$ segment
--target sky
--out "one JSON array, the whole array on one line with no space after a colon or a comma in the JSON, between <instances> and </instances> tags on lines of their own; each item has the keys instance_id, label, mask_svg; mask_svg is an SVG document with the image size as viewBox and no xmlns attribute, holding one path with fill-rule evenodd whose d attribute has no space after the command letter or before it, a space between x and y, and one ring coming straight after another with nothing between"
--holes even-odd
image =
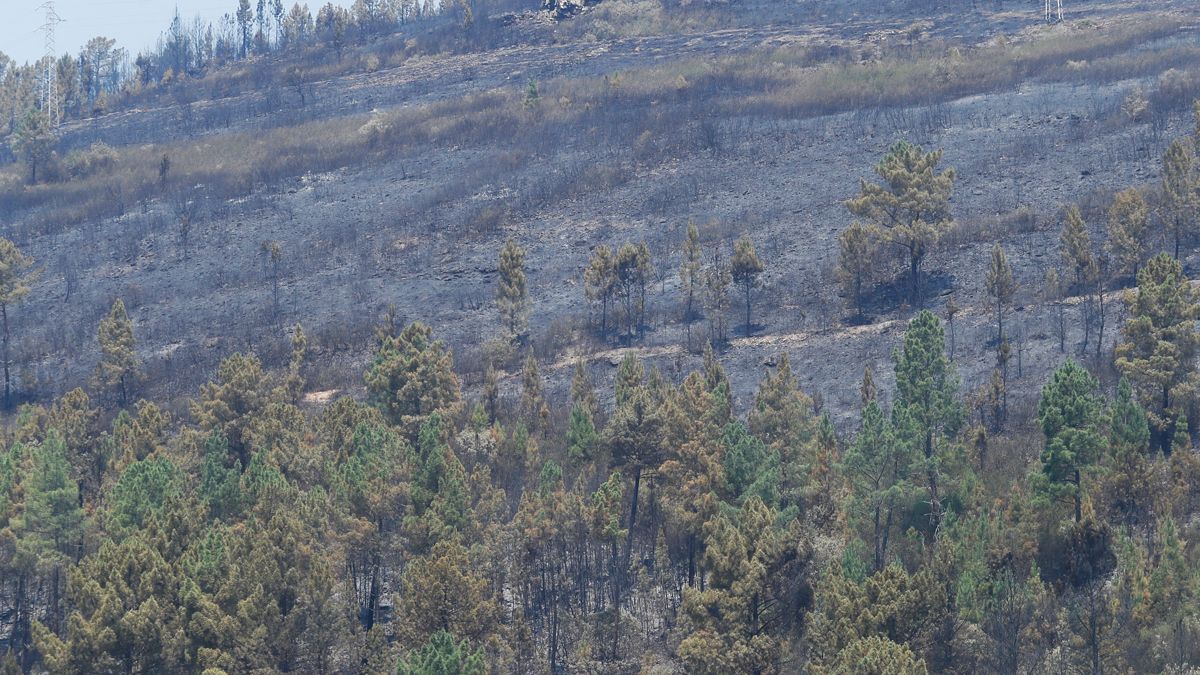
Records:
<instances>
[{"instance_id":1,"label":"sky","mask_svg":"<svg viewBox=\"0 0 1200 675\"><path fill-rule=\"evenodd\" d=\"M75 56L90 37L101 36L116 39L118 47L123 47L133 56L154 44L158 37L168 26L177 6L186 23L190 24L192 17L199 15L206 20L217 20L221 15L236 11L237 0L92 0L55 0L56 10L62 21L56 28L56 50L58 54L69 53ZM39 29L44 24L43 0L0 0L4 10L0 25L0 50L19 63L32 62L41 57L45 50L43 37ZM315 4L310 0L309 5L315 11ZM288 0L285 5L290 7L293 0Z\"/></svg>"}]
</instances>

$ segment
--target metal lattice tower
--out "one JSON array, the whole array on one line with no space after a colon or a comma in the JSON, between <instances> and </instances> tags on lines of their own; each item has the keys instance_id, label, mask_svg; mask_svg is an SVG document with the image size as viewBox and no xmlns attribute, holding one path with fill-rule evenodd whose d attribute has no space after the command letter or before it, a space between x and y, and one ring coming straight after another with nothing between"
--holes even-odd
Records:
<instances>
[{"instance_id":1,"label":"metal lattice tower","mask_svg":"<svg viewBox=\"0 0 1200 675\"><path fill-rule=\"evenodd\" d=\"M1048 23L1059 22L1063 22L1063 11L1062 0L1045 0L1045 21Z\"/></svg>"},{"instance_id":2,"label":"metal lattice tower","mask_svg":"<svg viewBox=\"0 0 1200 675\"><path fill-rule=\"evenodd\" d=\"M47 123L50 130L56 128L61 121L61 116L57 83L57 58L55 40L55 27L62 20L57 13L55 7L55 0L45 0L39 8L44 12L44 22L40 29L44 33L45 45L45 71L43 77L43 109L47 118Z\"/></svg>"}]
</instances>

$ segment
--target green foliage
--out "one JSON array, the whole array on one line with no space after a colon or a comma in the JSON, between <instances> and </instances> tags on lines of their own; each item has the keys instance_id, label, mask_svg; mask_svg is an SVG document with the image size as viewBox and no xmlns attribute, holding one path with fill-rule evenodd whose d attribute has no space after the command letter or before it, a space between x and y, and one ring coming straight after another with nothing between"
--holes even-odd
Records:
<instances>
[{"instance_id":1,"label":"green foliage","mask_svg":"<svg viewBox=\"0 0 1200 675\"><path fill-rule=\"evenodd\" d=\"M1075 288L1081 287L1085 281L1093 264L1093 257L1091 249L1090 236L1080 210L1077 205L1072 205L1068 208L1060 236L1061 256L1065 273L1072 282L1068 282L1068 287L1073 282Z\"/></svg>"},{"instance_id":2,"label":"green foliage","mask_svg":"<svg viewBox=\"0 0 1200 675\"><path fill-rule=\"evenodd\" d=\"M108 315L101 320L98 331L98 340L101 351L101 361L97 367L96 378L104 386L111 389L115 392L118 403L122 406L127 404L133 385L142 378L140 367L141 363L136 354L132 321L129 318L122 300L117 299Z\"/></svg>"},{"instance_id":3,"label":"green foliage","mask_svg":"<svg viewBox=\"0 0 1200 675\"><path fill-rule=\"evenodd\" d=\"M540 96L537 82L534 78L530 78L527 83L524 101L524 105L527 107L532 107L537 106L540 101Z\"/></svg>"},{"instance_id":4,"label":"green foliage","mask_svg":"<svg viewBox=\"0 0 1200 675\"><path fill-rule=\"evenodd\" d=\"M601 318L601 336L607 339L608 329L609 306L613 300L617 287L616 268L616 260L612 250L602 244L596 246L583 273L584 288L587 299L600 304Z\"/></svg>"},{"instance_id":5,"label":"green foliage","mask_svg":"<svg viewBox=\"0 0 1200 675\"><path fill-rule=\"evenodd\" d=\"M918 660L907 646L899 644L880 636L872 636L851 642L839 653L834 663L822 672L850 675L924 675L928 672L923 661Z\"/></svg>"},{"instance_id":6,"label":"green foliage","mask_svg":"<svg viewBox=\"0 0 1200 675\"><path fill-rule=\"evenodd\" d=\"M752 242L748 236L743 236L734 243L733 254L730 259L730 276L734 283L742 287L746 312L745 335L749 336L751 332L751 294L760 284L760 275L764 270L764 266L756 253Z\"/></svg>"},{"instance_id":7,"label":"green foliage","mask_svg":"<svg viewBox=\"0 0 1200 675\"><path fill-rule=\"evenodd\" d=\"M770 450L757 438L751 435L741 422L731 422L724 430L722 441L725 447L723 464L728 493L736 504L741 504L751 498L757 498L769 505L777 505L779 496L779 454Z\"/></svg>"},{"instance_id":8,"label":"green foliage","mask_svg":"<svg viewBox=\"0 0 1200 675\"><path fill-rule=\"evenodd\" d=\"M414 441L424 421L432 414L453 414L459 406L461 397L457 375L453 373L453 355L440 340L433 340L431 328L417 322L409 325L397 336L384 336L365 375L366 384L372 403L382 411L389 421L400 426L407 438Z\"/></svg>"},{"instance_id":9,"label":"green foliage","mask_svg":"<svg viewBox=\"0 0 1200 675\"><path fill-rule=\"evenodd\" d=\"M10 141L14 154L25 164L29 171L29 183L33 185L53 177L48 175L54 158L55 139L50 130L46 114L30 107ZM39 180L39 170L42 176Z\"/></svg>"},{"instance_id":10,"label":"green foliage","mask_svg":"<svg viewBox=\"0 0 1200 675\"><path fill-rule=\"evenodd\" d=\"M898 519L897 513L907 502L911 487L909 480L912 458L910 445L897 441L889 422L876 401L871 400L863 412L860 430L854 442L846 450L839 469L848 482L850 493L850 501L847 508L851 525L871 546L871 563L875 572L880 571L887 564L889 543Z\"/></svg>"},{"instance_id":11,"label":"green foliage","mask_svg":"<svg viewBox=\"0 0 1200 675\"><path fill-rule=\"evenodd\" d=\"M879 236L876 228L855 221L838 236L839 257L835 275L851 308L861 315L863 310L863 288L873 282L877 266L878 240Z\"/></svg>"},{"instance_id":12,"label":"green foliage","mask_svg":"<svg viewBox=\"0 0 1200 675\"><path fill-rule=\"evenodd\" d=\"M1122 524L1131 530L1150 521L1149 513L1153 499L1152 477L1149 453L1151 436L1146 413L1136 401L1129 380L1122 378L1118 386L1117 395L1111 406L1108 439L1109 450L1101 486L1097 492L1110 520Z\"/></svg>"},{"instance_id":13,"label":"green foliage","mask_svg":"<svg viewBox=\"0 0 1200 675\"><path fill-rule=\"evenodd\" d=\"M1200 189L1200 177L1197 173L1193 146L1184 139L1175 139L1164 152L1162 163L1162 191L1164 202L1164 222L1168 233L1174 244L1174 257L1179 258L1181 245L1184 240L1191 235L1196 222L1195 212Z\"/></svg>"},{"instance_id":14,"label":"green foliage","mask_svg":"<svg viewBox=\"0 0 1200 675\"><path fill-rule=\"evenodd\" d=\"M427 644L411 653L398 664L396 675L482 675L488 671L482 650L471 650L467 641L455 642L453 636L445 631L438 631L431 636Z\"/></svg>"},{"instance_id":15,"label":"green foliage","mask_svg":"<svg viewBox=\"0 0 1200 675\"><path fill-rule=\"evenodd\" d=\"M770 584L770 576L785 564L789 542L788 533L776 527L777 513L756 497L750 497L735 515L719 515L705 525L706 546L703 563L709 574L709 586L703 590L689 587L684 589L681 608L685 636L677 648L677 654L688 672L711 674L736 672L779 673L780 641L768 628L776 619L775 613L784 609Z\"/></svg>"},{"instance_id":16,"label":"green foliage","mask_svg":"<svg viewBox=\"0 0 1200 675\"><path fill-rule=\"evenodd\" d=\"M943 466L947 460L947 440L957 431L963 416L962 406L957 397L958 380L954 365L945 357L943 328L936 316L925 310L909 323L901 350L895 354L896 401L893 410L893 424L898 442L909 444L915 453L914 470L922 476L930 507L931 528L935 533L943 514Z\"/></svg>"},{"instance_id":17,"label":"green foliage","mask_svg":"<svg viewBox=\"0 0 1200 675\"><path fill-rule=\"evenodd\" d=\"M22 464L20 482L3 491L12 494L12 488L17 488L23 497L12 514L9 526L17 539L18 554L41 564L62 563L76 556L82 539L83 512L80 506L78 485L72 478L69 464L66 459L64 442L58 432L51 430L43 442L30 448ZM0 489L6 481L12 481L12 469L6 472L0 467L0 474L8 473L7 479L0 475Z\"/></svg>"},{"instance_id":18,"label":"green foliage","mask_svg":"<svg viewBox=\"0 0 1200 675\"><path fill-rule=\"evenodd\" d=\"M588 461L592 459L599 443L600 438L588 408L578 403L572 407L567 429L568 456L573 460L579 462Z\"/></svg>"},{"instance_id":19,"label":"green foliage","mask_svg":"<svg viewBox=\"0 0 1200 675\"><path fill-rule=\"evenodd\" d=\"M110 492L108 504L108 520L115 533L137 530L145 526L149 517L162 511L168 501L180 495L183 489L183 477L172 461L164 457L153 457L131 463L122 473Z\"/></svg>"},{"instance_id":20,"label":"green foliage","mask_svg":"<svg viewBox=\"0 0 1200 675\"><path fill-rule=\"evenodd\" d=\"M860 583L845 577L838 566L831 567L818 586L814 609L807 619L814 664L817 668L836 667L842 651L859 640L875 636L900 644L919 643L934 627L937 616L945 607L947 600L945 591L929 567L911 575L898 565L890 565Z\"/></svg>"},{"instance_id":21,"label":"green foliage","mask_svg":"<svg viewBox=\"0 0 1200 675\"><path fill-rule=\"evenodd\" d=\"M613 259L611 271L613 287L623 306L623 314L626 330L626 340L632 340L635 329L640 333L644 325L645 317L645 293L653 272L651 257L648 247L644 243L634 244L626 241L617 251Z\"/></svg>"},{"instance_id":22,"label":"green foliage","mask_svg":"<svg viewBox=\"0 0 1200 675\"><path fill-rule=\"evenodd\" d=\"M244 469L249 466L252 449L249 444L249 428L252 421L263 414L270 402L270 391L268 379L258 358L254 354L246 355L235 353L222 361L218 369L216 379L202 386L199 399L192 404L191 412L199 427L207 433L219 433L227 442L232 453Z\"/></svg>"},{"instance_id":23,"label":"green foliage","mask_svg":"<svg viewBox=\"0 0 1200 675\"><path fill-rule=\"evenodd\" d=\"M942 156L941 150L926 153L921 147L899 140L888 151L874 169L883 183L860 182L860 195L847 201L846 205L851 214L867 220L881 239L881 243L901 250L907 259L911 301L916 302L919 293L920 267L925 257L952 225L949 203L955 177L954 169L936 172Z\"/></svg>"},{"instance_id":24,"label":"green foliage","mask_svg":"<svg viewBox=\"0 0 1200 675\"><path fill-rule=\"evenodd\" d=\"M777 455L781 496L786 503L794 503L798 498L798 492L803 486L815 458L816 419L813 413L813 402L796 384L788 355L784 353L779 355L774 372L769 372L759 384L752 407L747 416L747 426L753 435L764 442ZM722 393L728 399L728 383L724 382Z\"/></svg>"},{"instance_id":25,"label":"green foliage","mask_svg":"<svg viewBox=\"0 0 1200 675\"><path fill-rule=\"evenodd\" d=\"M1130 315L1122 328L1123 342L1116 347L1116 367L1132 384L1146 410L1151 427L1155 434L1155 445L1165 452L1169 452L1177 420L1194 397L1197 385L1196 356L1200 343L1194 324L1200 313L1200 303L1179 262L1163 253L1150 260L1138 274L1137 293L1128 295L1126 301Z\"/></svg>"},{"instance_id":26,"label":"green foliage","mask_svg":"<svg viewBox=\"0 0 1200 675\"><path fill-rule=\"evenodd\" d=\"M228 444L219 433L214 433L207 438L204 444L204 453L201 468L201 480L196 492L201 501L206 504L212 517L219 519L226 519L236 515L240 512L242 498L239 481L241 467L234 458L234 466L226 465L229 461Z\"/></svg>"},{"instance_id":27,"label":"green foliage","mask_svg":"<svg viewBox=\"0 0 1200 675\"><path fill-rule=\"evenodd\" d=\"M985 288L995 304L998 329L998 337L1001 342L1005 339L1003 328L1004 309L1012 303L1016 287L1011 268L1008 262L1004 250L997 242L993 247L990 263L985 281Z\"/></svg>"},{"instance_id":28,"label":"green foliage","mask_svg":"<svg viewBox=\"0 0 1200 675\"><path fill-rule=\"evenodd\" d=\"M525 250L513 239L509 237L500 251L498 267L499 278L496 293L496 303L501 319L510 339L514 339L525 332L527 327L530 302L528 293L525 269ZM535 97L537 85L533 85Z\"/></svg>"},{"instance_id":29,"label":"green foliage","mask_svg":"<svg viewBox=\"0 0 1200 675\"><path fill-rule=\"evenodd\" d=\"M1069 360L1052 374L1050 381L1043 388L1038 408L1038 420L1046 440L1041 457L1041 475L1035 479L1035 487L1052 500L1067 500L1075 505L1075 521L1080 522L1083 490L1082 480L1099 460L1104 447L1101 431L1103 403L1097 391L1098 385L1094 377L1074 361Z\"/></svg>"}]
</instances>

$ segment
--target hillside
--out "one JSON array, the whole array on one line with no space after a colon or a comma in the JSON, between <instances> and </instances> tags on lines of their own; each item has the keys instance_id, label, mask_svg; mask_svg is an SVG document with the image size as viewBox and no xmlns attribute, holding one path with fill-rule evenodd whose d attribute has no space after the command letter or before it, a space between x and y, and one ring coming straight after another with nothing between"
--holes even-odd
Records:
<instances>
[{"instance_id":1,"label":"hillside","mask_svg":"<svg viewBox=\"0 0 1200 675\"><path fill-rule=\"evenodd\" d=\"M287 89L120 112L64 127L63 150L104 142L118 153L116 169L83 181L9 193L6 229L47 271L12 318L19 334L16 361L32 396L53 396L84 382L96 357L93 327L115 297L124 297L138 328L139 347L151 373L172 372L182 396L228 352L253 348L271 362L287 349L282 327L301 322L314 337L319 388L353 387L369 346L370 329L391 303L402 318L427 320L456 351L461 368L480 363L479 343L498 334L491 304L495 253L504 236L513 235L528 247L538 357L555 361L604 349L584 336L580 274L592 246L645 240L661 280L650 297L652 329L639 347L679 345L682 331L676 287L677 250L689 219L701 224L706 244L750 234L763 252L768 286L759 301L762 340L731 345L739 400L751 390L773 335L795 346L802 386L841 407L853 400L825 383L842 381L862 359L823 359L828 340L797 336L836 328L844 316L831 279L838 233L851 219L841 204L896 137L943 149L959 177L953 199L956 233L931 261L939 285L966 308L962 329L964 377L972 384L991 371L981 335L986 331L979 275L968 274L997 239L1010 250L1021 291L1022 325L1035 374L1055 359L1037 301L1039 255L1053 242L1064 205L1077 201L1096 213L1113 189L1155 181L1164 144L1191 124L1186 92L1163 92L1160 81L1174 74L1190 89L1197 51L1184 36L1193 19L1188 3L1148 5L1140 22L1121 4L1086 3L1074 21L1046 28L1033 12L916 13L836 21L814 9L769 13L741 4L718 15L733 25L703 32L597 39L583 28L528 21L529 42L480 53L414 58L392 68L305 83L305 101ZM870 331L839 347L880 364L895 342ZM280 316L274 316L261 243L280 243ZM1137 86L1155 97L1153 115L1136 122L1123 118L1120 103ZM185 201L194 214L184 247L176 213ZM166 189L156 186L159 157L171 157ZM904 318L904 310L886 303L874 314L881 320ZM521 103L532 78L542 99L533 109ZM21 168L10 164L6 181L15 185ZM925 76L941 72L947 81L930 83Z\"/></svg>"},{"instance_id":2,"label":"hillside","mask_svg":"<svg viewBox=\"0 0 1200 675\"><path fill-rule=\"evenodd\" d=\"M1132 672L1192 665L1198 613L1125 635L1134 618L1108 617L1112 637L1081 638L1082 603L1150 580L1179 541L1197 541L1194 500L1196 407L1192 390L1196 354L1172 343L1192 372L1165 385L1159 412L1136 380L1144 412L1117 381L1135 370L1157 376L1162 362L1114 354L1140 282L1174 253L1182 275L1197 277L1196 201L1176 252L1162 158L1175 140L1200 138L1200 4L1183 0L1066 2L1064 20L1049 23L1031 3L602 0L564 19L529 3L476 1L339 48L323 43L241 59L114 96L108 108L66 120L35 165L15 129L0 171L0 233L35 262L27 295L6 305L16 406L4 413L7 454L0 453L0 562L22 573L0 587L0 633L24 671L89 672L98 663L140 671L389 672L424 648L475 653L491 672L869 672L850 647L890 650L876 672ZM871 254L860 308L845 287L843 233L870 216L847 205L880 181L887 160L909 150L953 174L940 236L924 250L915 291L892 239ZM134 541L161 556L180 616L153 619L189 637L143 658L100 647L99 591L80 580L138 557ZM22 558L26 479L58 442L79 512L74 537ZM839 602L876 582L941 603L910 629L834 638ZM691 224L705 275L749 240L762 264L747 321L741 285L719 309L698 296L688 318L681 267ZM943 355L954 411L920 438L900 379L925 338ZM1049 467L1054 423L1044 421L1051 377L1080 388L1087 433L1104 435L1105 450L1071 445L1071 470ZM624 305L595 303L588 263L625 243L645 245L649 266ZM872 443L911 452L911 476L875 490L874 542L856 462ZM1138 417L1148 504L1115 505L1116 476L1135 475L1114 424ZM508 332L497 304L507 242L529 292L528 329ZM757 571L770 603L751 630L720 623L750 600L708 596ZM1076 205L1097 266L1071 281L1062 242ZM141 377L106 381L96 373L128 325ZM237 635L268 624L290 640L259 664ZM1123 199L1140 206L1143 229L1121 244L1113 226ZM276 583L279 616L258 618L239 601ZM994 276L1000 254L1013 275L999 336ZM999 569L1025 605L998 609ZM414 600L451 587L470 608ZM746 568L715 557L741 546ZM467 613L428 627L413 617ZM627 419L659 416L654 434ZM584 378L599 399L581 408ZM89 610L86 631L65 617Z\"/></svg>"}]
</instances>

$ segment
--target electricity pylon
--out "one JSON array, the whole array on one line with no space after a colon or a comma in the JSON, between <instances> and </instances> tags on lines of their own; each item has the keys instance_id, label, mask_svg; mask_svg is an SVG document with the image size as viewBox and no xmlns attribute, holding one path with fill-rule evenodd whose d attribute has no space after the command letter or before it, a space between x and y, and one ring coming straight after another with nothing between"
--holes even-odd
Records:
<instances>
[{"instance_id":1,"label":"electricity pylon","mask_svg":"<svg viewBox=\"0 0 1200 675\"><path fill-rule=\"evenodd\" d=\"M1063 11L1062 0L1045 0L1045 21L1048 23L1063 21ZM1056 6L1052 9L1052 2Z\"/></svg>"},{"instance_id":2,"label":"electricity pylon","mask_svg":"<svg viewBox=\"0 0 1200 675\"><path fill-rule=\"evenodd\" d=\"M43 33L45 42L45 71L43 77L43 89L42 106L47 118L48 127L52 132L61 121L61 114L59 104L59 95L57 83L57 57L55 41L55 29L57 24L62 21L56 11L55 0L46 0L38 8L44 12L44 22L40 29Z\"/></svg>"}]
</instances>

